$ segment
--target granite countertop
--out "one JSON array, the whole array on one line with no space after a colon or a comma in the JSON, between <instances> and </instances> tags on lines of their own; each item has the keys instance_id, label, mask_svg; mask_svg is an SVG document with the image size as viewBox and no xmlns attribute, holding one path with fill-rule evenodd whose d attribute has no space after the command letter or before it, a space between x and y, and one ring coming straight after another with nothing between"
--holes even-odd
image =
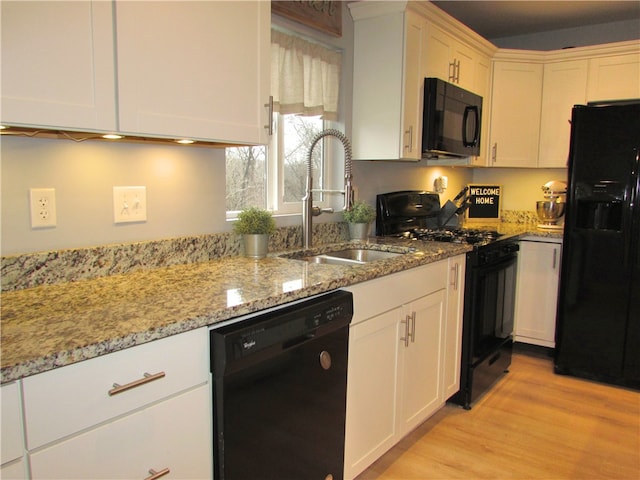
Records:
<instances>
[{"instance_id":1,"label":"granite countertop","mask_svg":"<svg viewBox=\"0 0 640 480\"><path fill-rule=\"evenodd\" d=\"M264 309L400 271L441 260L471 250L467 245L392 239L372 239L367 242L367 247L408 253L393 258L360 265L340 265L314 264L273 254L259 261L236 255L206 262L185 264L73 282L41 286L2 293L0 382L4 383L186 331L220 322ZM504 224L497 229L508 235L559 236L555 233L535 231L535 227L522 226L507 228ZM356 243L329 244L313 250L315 253L360 245Z\"/></svg>"}]
</instances>

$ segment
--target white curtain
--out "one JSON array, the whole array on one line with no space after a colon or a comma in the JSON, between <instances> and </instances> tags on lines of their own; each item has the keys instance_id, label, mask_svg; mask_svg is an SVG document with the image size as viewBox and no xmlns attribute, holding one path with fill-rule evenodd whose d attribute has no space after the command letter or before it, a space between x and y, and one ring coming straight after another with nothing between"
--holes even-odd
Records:
<instances>
[{"instance_id":1,"label":"white curtain","mask_svg":"<svg viewBox=\"0 0 640 480\"><path fill-rule=\"evenodd\" d=\"M325 120L337 120L340 74L342 57L341 53L292 35L275 30L271 30L271 92L274 104L274 111L284 114L299 114L307 116L321 115Z\"/></svg>"}]
</instances>

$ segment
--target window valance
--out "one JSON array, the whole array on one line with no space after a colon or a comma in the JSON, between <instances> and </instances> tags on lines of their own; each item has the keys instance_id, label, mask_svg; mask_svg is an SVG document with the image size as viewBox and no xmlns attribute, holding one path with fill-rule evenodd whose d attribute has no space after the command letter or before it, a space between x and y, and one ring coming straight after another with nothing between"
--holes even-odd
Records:
<instances>
[{"instance_id":1,"label":"window valance","mask_svg":"<svg viewBox=\"0 0 640 480\"><path fill-rule=\"evenodd\" d=\"M337 120L339 91L342 53L293 35L286 34L277 30L271 30L271 92L274 104L274 111L284 114L299 114L307 116L321 115L325 120Z\"/></svg>"}]
</instances>

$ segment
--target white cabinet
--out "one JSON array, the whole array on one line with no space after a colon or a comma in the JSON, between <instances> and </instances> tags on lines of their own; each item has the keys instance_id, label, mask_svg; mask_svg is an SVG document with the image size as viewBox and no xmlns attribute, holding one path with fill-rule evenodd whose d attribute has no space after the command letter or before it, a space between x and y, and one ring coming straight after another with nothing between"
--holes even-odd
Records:
<instances>
[{"instance_id":1,"label":"white cabinet","mask_svg":"<svg viewBox=\"0 0 640 480\"><path fill-rule=\"evenodd\" d=\"M587 96L588 101L597 101L621 99L635 99L640 98L640 52L637 47L635 52L621 55L616 55L606 56L590 59L589 64L589 76Z\"/></svg>"},{"instance_id":2,"label":"white cabinet","mask_svg":"<svg viewBox=\"0 0 640 480\"><path fill-rule=\"evenodd\" d=\"M151 469L158 471L168 468L179 478L210 478L212 449L209 380L208 334L205 328L187 332L46 372L23 379L24 402L27 442L33 478L144 478Z\"/></svg>"},{"instance_id":3,"label":"white cabinet","mask_svg":"<svg viewBox=\"0 0 640 480\"><path fill-rule=\"evenodd\" d=\"M567 168L570 138L570 126L572 107L577 104L585 104L587 96L587 84L588 60L583 59L549 63L544 65L544 76L542 92L542 104L540 128L539 155L537 166L541 168Z\"/></svg>"},{"instance_id":4,"label":"white cabinet","mask_svg":"<svg viewBox=\"0 0 640 480\"><path fill-rule=\"evenodd\" d=\"M18 2L2 2L2 122L9 125L103 132L117 131L129 135L169 138L185 138L245 144L267 143L268 103L270 76L270 2L146 2L110 1Z\"/></svg>"},{"instance_id":5,"label":"white cabinet","mask_svg":"<svg viewBox=\"0 0 640 480\"><path fill-rule=\"evenodd\" d=\"M147 478L154 472L168 471L167 478L188 479L200 479L211 478L212 451L211 446L211 427L209 422L210 394L208 385L203 385L122 418L66 440L41 449L30 456L32 479L116 479Z\"/></svg>"},{"instance_id":6,"label":"white cabinet","mask_svg":"<svg viewBox=\"0 0 640 480\"><path fill-rule=\"evenodd\" d=\"M560 240L544 239L548 241L530 239L521 241L518 263L517 286L515 314L515 340L521 342L548 347L555 347L555 333L556 313L562 245Z\"/></svg>"},{"instance_id":7,"label":"white cabinet","mask_svg":"<svg viewBox=\"0 0 640 480\"><path fill-rule=\"evenodd\" d=\"M457 263L458 282L464 278L464 255L348 287L354 293L354 314L350 334L345 442L345 478L354 478L390 448L444 404L447 392L459 381L459 353L461 338L462 295L459 282L455 288L454 264Z\"/></svg>"},{"instance_id":8,"label":"white cabinet","mask_svg":"<svg viewBox=\"0 0 640 480\"><path fill-rule=\"evenodd\" d=\"M101 1L25 2L4 0L1 4L2 34L2 123L30 127L42 127L100 131L111 131L116 129L116 108L113 21L113 7L111 2Z\"/></svg>"},{"instance_id":9,"label":"white cabinet","mask_svg":"<svg viewBox=\"0 0 640 480\"><path fill-rule=\"evenodd\" d=\"M459 41L439 27L432 23L428 23L426 41L426 64L425 72L427 77L436 77L459 86L464 89L477 93L478 88L477 79L477 65L483 55L464 43Z\"/></svg>"},{"instance_id":10,"label":"white cabinet","mask_svg":"<svg viewBox=\"0 0 640 480\"><path fill-rule=\"evenodd\" d=\"M507 61L499 60L493 62L493 75L489 149L490 165L494 167L533 167L537 166L539 138L542 91L543 65L538 63L515 61Z\"/></svg>"},{"instance_id":11,"label":"white cabinet","mask_svg":"<svg viewBox=\"0 0 640 480\"><path fill-rule=\"evenodd\" d=\"M421 123L424 77L421 62L425 24L423 19L413 12L404 10L404 5L373 2L357 2L348 4L354 19L354 73L352 137L353 158L357 160L419 160L421 156Z\"/></svg>"},{"instance_id":12,"label":"white cabinet","mask_svg":"<svg viewBox=\"0 0 640 480\"><path fill-rule=\"evenodd\" d=\"M442 386L443 399L446 400L459 391L460 381L462 334L462 326L466 263L464 254L448 259L448 266L447 309L443 335L443 365Z\"/></svg>"},{"instance_id":13,"label":"white cabinet","mask_svg":"<svg viewBox=\"0 0 640 480\"><path fill-rule=\"evenodd\" d=\"M187 137L192 138L243 143L267 143L265 125L269 124L268 113L264 106L268 101L269 90L270 46L270 2L131 2L116 2L119 113L120 132L176 138Z\"/></svg>"}]
</instances>

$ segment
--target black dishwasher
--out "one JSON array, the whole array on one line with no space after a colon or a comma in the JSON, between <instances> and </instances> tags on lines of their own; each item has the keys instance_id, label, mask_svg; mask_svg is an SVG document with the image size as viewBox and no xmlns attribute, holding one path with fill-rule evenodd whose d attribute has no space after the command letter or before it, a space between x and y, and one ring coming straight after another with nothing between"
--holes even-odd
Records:
<instances>
[{"instance_id":1,"label":"black dishwasher","mask_svg":"<svg viewBox=\"0 0 640 480\"><path fill-rule=\"evenodd\" d=\"M349 324L353 314L353 301L351 292L335 291L317 297L281 307L211 330L211 370L213 378L214 440L214 468L216 480L290 479L343 479L344 441Z\"/></svg>"}]
</instances>

